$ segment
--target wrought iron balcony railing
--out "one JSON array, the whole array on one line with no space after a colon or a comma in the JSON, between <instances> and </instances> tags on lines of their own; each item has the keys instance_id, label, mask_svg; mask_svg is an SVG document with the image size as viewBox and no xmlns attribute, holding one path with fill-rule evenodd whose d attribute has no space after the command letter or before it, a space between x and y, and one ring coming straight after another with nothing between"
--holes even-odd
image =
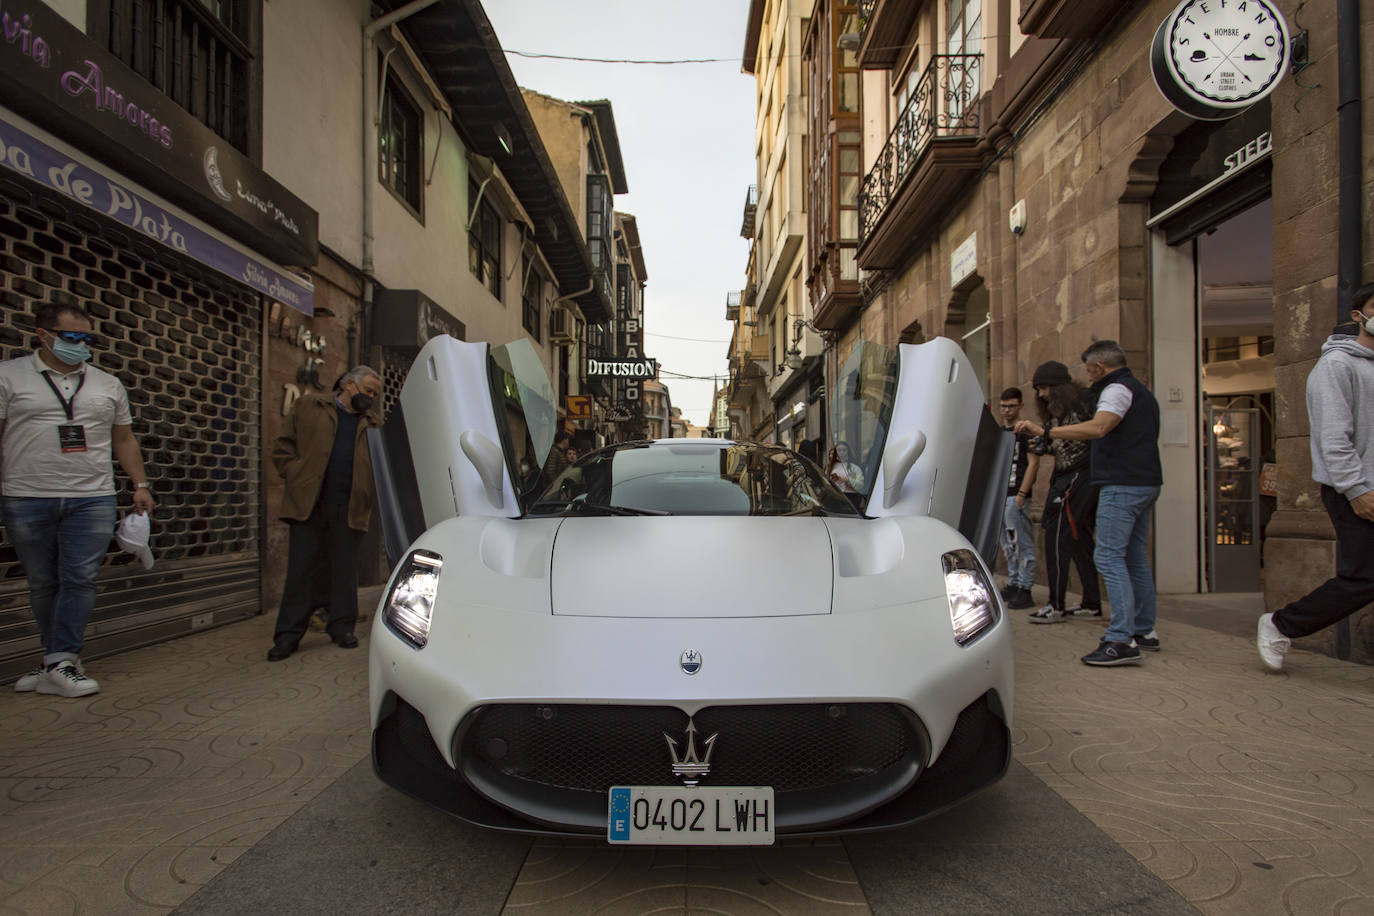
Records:
<instances>
[{"instance_id":1,"label":"wrought iron balcony railing","mask_svg":"<svg viewBox=\"0 0 1374 916\"><path fill-rule=\"evenodd\" d=\"M926 68L915 91L900 115L872 169L864 178L859 193L859 224L860 246L877 224L894 195L933 141L939 138L976 136L979 132L980 54L936 55Z\"/></svg>"},{"instance_id":2,"label":"wrought iron balcony railing","mask_svg":"<svg viewBox=\"0 0 1374 916\"><path fill-rule=\"evenodd\" d=\"M758 201L758 189L756 185L750 185L747 189L741 228L741 237L752 239L755 231L755 218Z\"/></svg>"}]
</instances>

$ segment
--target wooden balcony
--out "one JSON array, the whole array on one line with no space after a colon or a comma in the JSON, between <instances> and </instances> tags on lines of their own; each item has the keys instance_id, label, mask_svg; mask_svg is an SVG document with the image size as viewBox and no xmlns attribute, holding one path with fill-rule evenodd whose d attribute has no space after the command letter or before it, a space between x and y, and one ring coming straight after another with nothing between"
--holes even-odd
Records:
<instances>
[{"instance_id":1,"label":"wooden balcony","mask_svg":"<svg viewBox=\"0 0 1374 916\"><path fill-rule=\"evenodd\" d=\"M1084 39L1093 37L1120 7L1120 3L1109 0L1020 0L1019 28L1026 34L1041 38L1063 38Z\"/></svg>"},{"instance_id":2,"label":"wooden balcony","mask_svg":"<svg viewBox=\"0 0 1374 916\"><path fill-rule=\"evenodd\" d=\"M891 69L904 54L907 37L918 14L921 5L913 0L860 0L861 39L858 54L859 67L863 69Z\"/></svg>"},{"instance_id":3,"label":"wooden balcony","mask_svg":"<svg viewBox=\"0 0 1374 916\"><path fill-rule=\"evenodd\" d=\"M859 231L858 264L866 270L899 267L902 257L931 215L941 213L977 174L984 158L978 147L982 140L980 67L982 55L938 55L932 59L872 168L863 180L859 194Z\"/></svg>"}]
</instances>

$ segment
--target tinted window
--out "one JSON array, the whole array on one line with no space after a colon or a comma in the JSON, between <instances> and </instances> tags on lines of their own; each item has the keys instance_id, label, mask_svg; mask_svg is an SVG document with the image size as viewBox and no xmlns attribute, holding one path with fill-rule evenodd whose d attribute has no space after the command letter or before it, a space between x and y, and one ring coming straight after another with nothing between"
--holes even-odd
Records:
<instances>
[{"instance_id":1,"label":"tinted window","mask_svg":"<svg viewBox=\"0 0 1374 916\"><path fill-rule=\"evenodd\" d=\"M828 481L816 465L787 449L747 444L635 444L606 449L586 455L553 481L535 506L535 515L577 510L577 503L689 515L802 515L820 512L850 516L857 514L845 496Z\"/></svg>"}]
</instances>

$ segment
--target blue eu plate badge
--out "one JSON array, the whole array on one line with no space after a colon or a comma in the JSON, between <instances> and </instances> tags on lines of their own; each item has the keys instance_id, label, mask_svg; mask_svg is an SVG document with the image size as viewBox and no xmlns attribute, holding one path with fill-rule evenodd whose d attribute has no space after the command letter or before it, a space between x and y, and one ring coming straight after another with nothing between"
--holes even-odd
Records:
<instances>
[{"instance_id":1,"label":"blue eu plate badge","mask_svg":"<svg viewBox=\"0 0 1374 916\"><path fill-rule=\"evenodd\" d=\"M627 787L614 787L610 789L609 810L609 841L628 841L630 833L631 801L631 790Z\"/></svg>"}]
</instances>

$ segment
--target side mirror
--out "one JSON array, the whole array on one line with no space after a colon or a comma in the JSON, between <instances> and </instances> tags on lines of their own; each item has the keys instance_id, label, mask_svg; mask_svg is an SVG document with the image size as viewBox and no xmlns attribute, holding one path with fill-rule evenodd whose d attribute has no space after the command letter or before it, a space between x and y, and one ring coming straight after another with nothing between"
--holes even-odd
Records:
<instances>
[{"instance_id":1,"label":"side mirror","mask_svg":"<svg viewBox=\"0 0 1374 916\"><path fill-rule=\"evenodd\" d=\"M484 435L473 430L467 430L460 435L459 440L462 451L477 471L486 489L488 501L494 508L501 509L504 504L503 490L505 466L504 458L501 448Z\"/></svg>"},{"instance_id":2,"label":"side mirror","mask_svg":"<svg viewBox=\"0 0 1374 916\"><path fill-rule=\"evenodd\" d=\"M925 434L918 430L887 446L883 467L884 490L883 499L883 508L890 508L896 504L899 498L904 481L916 461L923 452L927 442Z\"/></svg>"}]
</instances>

